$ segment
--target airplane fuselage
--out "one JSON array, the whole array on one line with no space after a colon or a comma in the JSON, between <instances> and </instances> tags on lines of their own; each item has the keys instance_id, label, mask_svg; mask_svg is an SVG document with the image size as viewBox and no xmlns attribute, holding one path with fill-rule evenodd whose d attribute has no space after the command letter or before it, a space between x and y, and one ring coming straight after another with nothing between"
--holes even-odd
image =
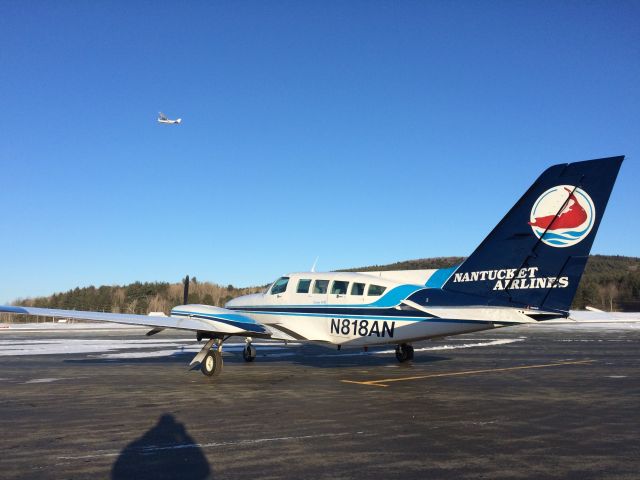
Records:
<instances>
[{"instance_id":1,"label":"airplane fuselage","mask_svg":"<svg viewBox=\"0 0 640 480\"><path fill-rule=\"evenodd\" d=\"M262 293L242 296L228 302L224 308L236 311L295 339L346 346L361 346L399 343L495 328L491 321L462 319L440 318L404 303L408 297L420 290L438 289L451 273L451 269L439 270L424 270L356 273L352 272L334 272L324 273L306 272L289 274L278 279Z\"/></svg>"}]
</instances>

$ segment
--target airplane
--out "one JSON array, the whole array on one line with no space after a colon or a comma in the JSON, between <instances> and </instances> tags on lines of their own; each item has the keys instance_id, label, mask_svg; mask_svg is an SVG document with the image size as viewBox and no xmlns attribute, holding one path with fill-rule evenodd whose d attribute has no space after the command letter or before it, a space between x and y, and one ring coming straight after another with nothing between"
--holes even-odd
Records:
<instances>
[{"instance_id":1,"label":"airplane","mask_svg":"<svg viewBox=\"0 0 640 480\"><path fill-rule=\"evenodd\" d=\"M174 120L169 119L161 112L159 112L159 115L157 120L159 123L172 124L180 124L181 122L181 118L178 118Z\"/></svg>"},{"instance_id":2,"label":"airplane","mask_svg":"<svg viewBox=\"0 0 640 480\"><path fill-rule=\"evenodd\" d=\"M454 267L434 270L359 272L297 272L279 277L262 293L241 296L226 303L225 307L188 304L188 277L185 283L184 304L172 309L169 316L160 316L94 312L1 305L0 312L52 317L94 320L151 327L148 336L166 329L193 330L198 341L207 340L190 365L200 363L201 372L208 376L219 375L223 368L222 347L231 336L245 336L243 356L248 363L256 359L256 350L252 343L253 338L282 340L286 342L307 342L340 348L394 344L397 361L406 362L414 358L413 342L521 324L533 324L555 319L566 319L624 156L553 165L545 170L466 260ZM495 187L486 190L490 196Z\"/></svg>"}]
</instances>

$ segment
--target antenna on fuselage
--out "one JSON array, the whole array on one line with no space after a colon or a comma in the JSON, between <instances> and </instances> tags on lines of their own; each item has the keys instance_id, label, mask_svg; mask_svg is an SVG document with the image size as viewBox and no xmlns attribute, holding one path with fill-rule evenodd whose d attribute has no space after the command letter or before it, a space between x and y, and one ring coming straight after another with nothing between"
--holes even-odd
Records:
<instances>
[{"instance_id":1,"label":"antenna on fuselage","mask_svg":"<svg viewBox=\"0 0 640 480\"><path fill-rule=\"evenodd\" d=\"M316 265L318 261L319 257L316 257L316 258L311 268L310 272L314 273L316 270Z\"/></svg>"}]
</instances>

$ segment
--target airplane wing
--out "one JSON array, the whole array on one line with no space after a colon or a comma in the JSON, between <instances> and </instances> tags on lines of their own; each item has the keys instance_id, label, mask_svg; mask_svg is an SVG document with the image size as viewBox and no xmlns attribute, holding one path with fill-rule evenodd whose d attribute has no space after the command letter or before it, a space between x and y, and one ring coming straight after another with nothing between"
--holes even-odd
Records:
<instances>
[{"instance_id":1,"label":"airplane wing","mask_svg":"<svg viewBox=\"0 0 640 480\"><path fill-rule=\"evenodd\" d=\"M161 112L159 112L159 119L162 120L167 120L167 117Z\"/></svg>"},{"instance_id":2,"label":"airplane wing","mask_svg":"<svg viewBox=\"0 0 640 480\"><path fill-rule=\"evenodd\" d=\"M200 314L196 312L190 312L184 316L155 316L135 314L109 313L84 311L15 306L0 306L0 313L8 313L60 318L69 318L145 326L163 329L168 328L214 333L224 335L254 336L272 338L271 330L247 316L239 314L227 309L216 307L208 307L206 313Z\"/></svg>"}]
</instances>

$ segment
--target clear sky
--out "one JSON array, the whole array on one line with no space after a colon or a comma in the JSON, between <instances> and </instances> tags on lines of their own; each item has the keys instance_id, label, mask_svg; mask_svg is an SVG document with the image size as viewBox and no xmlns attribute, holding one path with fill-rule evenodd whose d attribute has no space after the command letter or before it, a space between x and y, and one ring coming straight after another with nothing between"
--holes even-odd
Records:
<instances>
[{"instance_id":1,"label":"clear sky","mask_svg":"<svg viewBox=\"0 0 640 480\"><path fill-rule=\"evenodd\" d=\"M521 1L257 1L129 2L3 0L0 4L0 229L0 302L82 286L158 280L177 281L185 275L242 286L266 283L284 272L308 270L317 256L319 271L434 256L468 255L545 167L553 164L621 154L627 155L592 252L640 256L640 1ZM157 124L157 111L184 119L180 127Z\"/></svg>"}]
</instances>

